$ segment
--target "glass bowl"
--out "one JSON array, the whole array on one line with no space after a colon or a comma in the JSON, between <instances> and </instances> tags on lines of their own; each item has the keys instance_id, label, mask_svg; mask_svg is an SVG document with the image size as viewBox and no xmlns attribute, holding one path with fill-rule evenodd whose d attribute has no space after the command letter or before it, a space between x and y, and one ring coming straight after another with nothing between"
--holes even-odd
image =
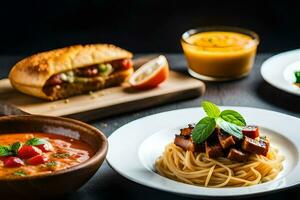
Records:
<instances>
[{"instance_id":1,"label":"glass bowl","mask_svg":"<svg viewBox=\"0 0 300 200\"><path fill-rule=\"evenodd\" d=\"M188 71L193 77L204 80L213 81L220 81L240 78L248 75L252 68L254 61L257 47L259 43L259 37L255 32L245 29L234 27L226 27L219 26L217 27L205 27L188 30L182 35L181 42L182 48L188 64Z\"/></svg>"}]
</instances>

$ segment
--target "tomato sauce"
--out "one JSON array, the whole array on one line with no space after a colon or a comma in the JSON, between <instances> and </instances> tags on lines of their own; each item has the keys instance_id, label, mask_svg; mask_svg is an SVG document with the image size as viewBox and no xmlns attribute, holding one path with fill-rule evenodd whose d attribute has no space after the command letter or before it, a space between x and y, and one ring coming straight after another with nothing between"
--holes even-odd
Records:
<instances>
[{"instance_id":1,"label":"tomato sauce","mask_svg":"<svg viewBox=\"0 0 300 200\"><path fill-rule=\"evenodd\" d=\"M92 148L87 144L79 140L64 136L55 134L39 133L18 133L14 134L0 134L0 179L3 177L8 178L18 176L30 176L50 173L72 167L86 161L94 155ZM5 152L9 155L4 156Z\"/></svg>"}]
</instances>

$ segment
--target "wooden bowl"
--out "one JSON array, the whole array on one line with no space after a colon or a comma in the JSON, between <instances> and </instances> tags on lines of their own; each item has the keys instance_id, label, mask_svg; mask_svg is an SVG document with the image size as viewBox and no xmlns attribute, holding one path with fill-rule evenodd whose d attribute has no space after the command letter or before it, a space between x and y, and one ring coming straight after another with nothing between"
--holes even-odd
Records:
<instances>
[{"instance_id":1,"label":"wooden bowl","mask_svg":"<svg viewBox=\"0 0 300 200\"><path fill-rule=\"evenodd\" d=\"M33 176L10 178L0 177L0 194L6 196L12 195L13 196L25 196L32 197L57 195L74 192L90 179L95 173L101 165L105 158L108 146L107 140L104 134L96 128L82 122L76 120L57 117L40 116L32 115L23 115L19 116L8 116L0 117L0 134L9 133L40 132L63 135L85 142L91 146L95 153L95 155L85 162L67 169L54 172L50 174L45 174Z\"/></svg>"}]
</instances>

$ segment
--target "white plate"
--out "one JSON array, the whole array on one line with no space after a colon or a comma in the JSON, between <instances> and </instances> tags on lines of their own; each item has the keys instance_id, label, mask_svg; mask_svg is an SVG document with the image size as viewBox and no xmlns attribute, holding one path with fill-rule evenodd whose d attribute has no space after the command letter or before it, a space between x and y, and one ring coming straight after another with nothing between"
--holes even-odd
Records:
<instances>
[{"instance_id":1,"label":"white plate","mask_svg":"<svg viewBox=\"0 0 300 200\"><path fill-rule=\"evenodd\" d=\"M156 173L154 169L154 162L163 152L165 145L173 141L175 133L179 133L179 128L187 126L187 124L197 122L205 115L202 108L192 108L170 111L157 114L142 118L129 123L116 130L108 139L109 145L107 160L111 167L125 177L140 184L161 190L188 196L201 197L205 196L216 197L242 196L258 194L284 189L294 186L300 183L300 169L299 158L300 136L299 132L300 128L300 119L276 112L253 108L241 107L221 107L221 109L234 109L241 113L245 118L248 124L254 124L260 126L262 133L270 137L272 145L278 148L281 155L285 155L284 168L275 180L265 183L253 186L234 188L208 188L191 185L171 180Z\"/></svg>"},{"instance_id":2,"label":"white plate","mask_svg":"<svg viewBox=\"0 0 300 200\"><path fill-rule=\"evenodd\" d=\"M282 90L293 94L300 95L300 88L293 84L294 83L296 79L294 75L295 70L296 71L300 71L300 49L289 51L282 53L278 54L266 60L262 65L261 70L261 74L264 79L270 84L275 87Z\"/></svg>"}]
</instances>

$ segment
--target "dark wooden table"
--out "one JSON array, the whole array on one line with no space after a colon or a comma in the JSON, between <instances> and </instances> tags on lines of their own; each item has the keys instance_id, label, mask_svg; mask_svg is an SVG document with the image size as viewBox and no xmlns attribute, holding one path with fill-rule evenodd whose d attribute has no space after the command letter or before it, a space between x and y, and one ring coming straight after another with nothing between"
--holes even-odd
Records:
<instances>
[{"instance_id":1,"label":"dark wooden table","mask_svg":"<svg viewBox=\"0 0 300 200\"><path fill-rule=\"evenodd\" d=\"M288 94L272 87L263 80L260 74L260 67L263 61L272 55L270 54L260 54L257 57L253 71L248 77L238 80L226 82L212 83L206 83L207 89L205 95L199 98L189 100L151 108L136 112L124 114L106 119L90 122L90 123L104 132L108 136L118 128L127 123L138 118L165 111L190 107L198 107L201 100L206 99L214 102L219 105L242 106L254 107L272 110L300 117L300 97ZM174 200L186 199L187 198L149 188L143 186L128 180L123 177L110 168L106 162L105 162L92 179L79 190L76 193L64 196L63 199L82 199L86 200L107 199L138 199L151 200L155 199ZM0 56L0 78L5 78L10 68L22 56ZM172 69L183 73L187 73L186 68L186 63L183 56L179 54L171 54L167 56ZM282 199L291 195L296 199L300 198L300 187L268 195L252 198L255 199Z\"/></svg>"}]
</instances>

